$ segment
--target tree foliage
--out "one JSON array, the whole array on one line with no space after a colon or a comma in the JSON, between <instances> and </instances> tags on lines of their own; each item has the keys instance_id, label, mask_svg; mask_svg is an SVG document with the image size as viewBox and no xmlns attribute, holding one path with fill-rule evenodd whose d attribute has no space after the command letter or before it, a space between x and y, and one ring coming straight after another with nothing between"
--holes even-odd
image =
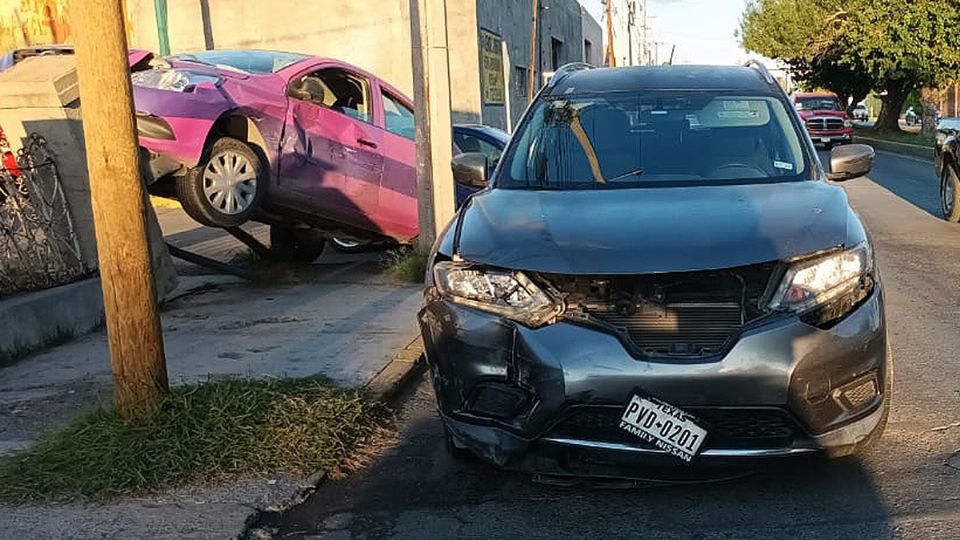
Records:
<instances>
[{"instance_id":1,"label":"tree foliage","mask_svg":"<svg viewBox=\"0 0 960 540\"><path fill-rule=\"evenodd\" d=\"M878 129L897 129L897 120L905 99L915 89L943 85L960 79L960 3L956 0L750 0L741 21L740 36L745 48L785 62L792 67L800 80L811 86L821 86L841 95L862 99L870 89L885 93Z\"/></svg>"}]
</instances>

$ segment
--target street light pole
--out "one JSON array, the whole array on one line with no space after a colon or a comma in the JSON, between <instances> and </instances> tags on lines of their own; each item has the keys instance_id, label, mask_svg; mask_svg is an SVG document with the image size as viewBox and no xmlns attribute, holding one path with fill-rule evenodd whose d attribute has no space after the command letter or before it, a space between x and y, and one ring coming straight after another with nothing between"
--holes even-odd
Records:
<instances>
[{"instance_id":1,"label":"street light pole","mask_svg":"<svg viewBox=\"0 0 960 540\"><path fill-rule=\"evenodd\" d=\"M438 235L454 216L455 210L454 187L451 168L452 152L451 89L450 80L446 0L410 0L410 6L417 157L419 232L419 249L425 253L430 250Z\"/></svg>"},{"instance_id":2,"label":"street light pole","mask_svg":"<svg viewBox=\"0 0 960 540\"><path fill-rule=\"evenodd\" d=\"M121 414L129 418L135 418L151 408L167 390L168 384L160 321L157 308L156 290L147 237L147 199L139 173L133 107L121 0L75 0L71 3L83 120L83 125L101 283L114 384L115 401Z\"/></svg>"}]
</instances>

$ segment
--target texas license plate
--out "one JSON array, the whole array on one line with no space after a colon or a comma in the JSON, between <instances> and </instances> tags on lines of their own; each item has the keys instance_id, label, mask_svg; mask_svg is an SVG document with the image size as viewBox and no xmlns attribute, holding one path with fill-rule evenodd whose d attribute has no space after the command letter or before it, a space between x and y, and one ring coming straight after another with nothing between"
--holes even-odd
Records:
<instances>
[{"instance_id":1,"label":"texas license plate","mask_svg":"<svg viewBox=\"0 0 960 540\"><path fill-rule=\"evenodd\" d=\"M673 406L655 399L634 395L624 411L620 424L621 428L666 452L688 462L697 454L707 435L707 431L698 425L689 414Z\"/></svg>"}]
</instances>

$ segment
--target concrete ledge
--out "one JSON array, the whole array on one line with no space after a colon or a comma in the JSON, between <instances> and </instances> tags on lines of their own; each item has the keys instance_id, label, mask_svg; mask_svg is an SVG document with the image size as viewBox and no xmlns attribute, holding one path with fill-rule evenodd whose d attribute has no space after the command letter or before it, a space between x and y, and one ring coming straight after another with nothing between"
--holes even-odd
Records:
<instances>
[{"instance_id":1,"label":"concrete ledge","mask_svg":"<svg viewBox=\"0 0 960 540\"><path fill-rule=\"evenodd\" d=\"M852 141L856 143L868 144L879 150L933 159L935 150L931 147L883 140L869 137L865 137L855 134Z\"/></svg>"},{"instance_id":2,"label":"concrete ledge","mask_svg":"<svg viewBox=\"0 0 960 540\"><path fill-rule=\"evenodd\" d=\"M40 291L21 294L8 299L0 300L0 365L55 342L90 332L103 323L103 302L99 278L91 278L79 282Z\"/></svg>"},{"instance_id":3,"label":"concrete ledge","mask_svg":"<svg viewBox=\"0 0 960 540\"><path fill-rule=\"evenodd\" d=\"M405 385L416 373L422 362L423 346L422 339L418 336L402 349L368 382L363 386L377 399L384 402L388 402L398 395L403 389Z\"/></svg>"}]
</instances>

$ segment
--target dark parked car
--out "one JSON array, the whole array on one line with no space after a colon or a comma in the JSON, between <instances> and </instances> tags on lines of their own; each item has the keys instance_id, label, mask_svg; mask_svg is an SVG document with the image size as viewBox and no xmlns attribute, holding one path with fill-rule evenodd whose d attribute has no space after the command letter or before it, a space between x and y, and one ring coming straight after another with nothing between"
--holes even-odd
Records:
<instances>
[{"instance_id":1,"label":"dark parked car","mask_svg":"<svg viewBox=\"0 0 960 540\"><path fill-rule=\"evenodd\" d=\"M860 449L881 435L888 415L891 371L881 285L868 235L841 188L830 183L866 175L872 165L874 149L859 144L833 148L830 173L822 168L803 122L773 78L761 67L652 67L605 69L570 66L559 71L530 107L508 146L487 190L470 198L440 238L430 260L420 327L449 449L457 454L469 451L500 466L551 475L645 477L651 472L641 464L676 465L682 470L705 470L712 465L817 453L843 455ZM483 161L466 154L454 159L455 169L472 183L485 179Z\"/></svg>"},{"instance_id":2,"label":"dark parked car","mask_svg":"<svg viewBox=\"0 0 960 540\"><path fill-rule=\"evenodd\" d=\"M952 222L960 222L960 118L945 118L939 122L937 131L935 147L935 163L937 172L940 179L940 190L941 210L945 220Z\"/></svg>"}]
</instances>

